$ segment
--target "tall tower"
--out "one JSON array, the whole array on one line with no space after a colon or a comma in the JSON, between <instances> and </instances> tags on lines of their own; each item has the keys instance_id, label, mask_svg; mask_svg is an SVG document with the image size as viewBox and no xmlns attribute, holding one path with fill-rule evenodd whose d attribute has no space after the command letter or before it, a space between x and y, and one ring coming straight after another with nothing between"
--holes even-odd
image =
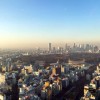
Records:
<instances>
[{"instance_id":1,"label":"tall tower","mask_svg":"<svg viewBox=\"0 0 100 100\"><path fill-rule=\"evenodd\" d=\"M76 46L76 44L74 42L73 48L77 47Z\"/></svg>"},{"instance_id":2,"label":"tall tower","mask_svg":"<svg viewBox=\"0 0 100 100\"><path fill-rule=\"evenodd\" d=\"M52 49L51 43L49 43L49 51L53 50Z\"/></svg>"},{"instance_id":3,"label":"tall tower","mask_svg":"<svg viewBox=\"0 0 100 100\"><path fill-rule=\"evenodd\" d=\"M7 58L6 61L6 71L9 72L10 71L11 63L11 58Z\"/></svg>"}]
</instances>

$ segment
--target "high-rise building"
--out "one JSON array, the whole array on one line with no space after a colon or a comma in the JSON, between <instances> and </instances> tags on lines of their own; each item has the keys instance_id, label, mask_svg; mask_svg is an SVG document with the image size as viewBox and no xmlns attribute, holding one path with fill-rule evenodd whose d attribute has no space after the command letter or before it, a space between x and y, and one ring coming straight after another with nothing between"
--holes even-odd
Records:
<instances>
[{"instance_id":1,"label":"high-rise building","mask_svg":"<svg viewBox=\"0 0 100 100\"><path fill-rule=\"evenodd\" d=\"M77 47L76 46L76 44L74 42L73 48Z\"/></svg>"},{"instance_id":2,"label":"high-rise building","mask_svg":"<svg viewBox=\"0 0 100 100\"><path fill-rule=\"evenodd\" d=\"M9 59L6 59L6 71L10 71L11 63L11 58L7 58Z\"/></svg>"},{"instance_id":3,"label":"high-rise building","mask_svg":"<svg viewBox=\"0 0 100 100\"><path fill-rule=\"evenodd\" d=\"M57 74L61 75L61 66L57 66L57 67L52 69L52 73L53 75Z\"/></svg>"},{"instance_id":4,"label":"high-rise building","mask_svg":"<svg viewBox=\"0 0 100 100\"><path fill-rule=\"evenodd\" d=\"M49 51L53 50L52 49L51 43L49 43Z\"/></svg>"},{"instance_id":5,"label":"high-rise building","mask_svg":"<svg viewBox=\"0 0 100 100\"><path fill-rule=\"evenodd\" d=\"M98 48L98 46L94 46L94 50L95 54L99 49Z\"/></svg>"},{"instance_id":6,"label":"high-rise building","mask_svg":"<svg viewBox=\"0 0 100 100\"><path fill-rule=\"evenodd\" d=\"M90 47L89 43L88 45L87 43L85 49L87 51L89 51Z\"/></svg>"}]
</instances>

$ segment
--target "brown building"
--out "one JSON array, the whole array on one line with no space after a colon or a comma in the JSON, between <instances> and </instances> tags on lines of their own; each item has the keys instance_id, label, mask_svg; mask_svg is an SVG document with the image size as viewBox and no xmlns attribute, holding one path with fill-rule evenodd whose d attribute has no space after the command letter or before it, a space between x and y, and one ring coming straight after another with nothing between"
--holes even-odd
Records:
<instances>
[{"instance_id":1,"label":"brown building","mask_svg":"<svg viewBox=\"0 0 100 100\"><path fill-rule=\"evenodd\" d=\"M52 73L53 75L57 74L61 75L61 66L58 66L52 69Z\"/></svg>"}]
</instances>

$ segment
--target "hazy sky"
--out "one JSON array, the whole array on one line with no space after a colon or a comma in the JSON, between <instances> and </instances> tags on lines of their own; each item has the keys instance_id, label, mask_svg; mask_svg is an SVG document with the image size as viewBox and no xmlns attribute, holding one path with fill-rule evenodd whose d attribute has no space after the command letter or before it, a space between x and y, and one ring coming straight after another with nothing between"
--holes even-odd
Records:
<instances>
[{"instance_id":1,"label":"hazy sky","mask_svg":"<svg viewBox=\"0 0 100 100\"><path fill-rule=\"evenodd\" d=\"M49 42L59 43L61 42L63 43L68 42L99 42L100 36L100 0L0 0L0 47L22 47L20 46L26 47L24 46L30 47L35 45L36 46L40 44L45 44Z\"/></svg>"}]
</instances>

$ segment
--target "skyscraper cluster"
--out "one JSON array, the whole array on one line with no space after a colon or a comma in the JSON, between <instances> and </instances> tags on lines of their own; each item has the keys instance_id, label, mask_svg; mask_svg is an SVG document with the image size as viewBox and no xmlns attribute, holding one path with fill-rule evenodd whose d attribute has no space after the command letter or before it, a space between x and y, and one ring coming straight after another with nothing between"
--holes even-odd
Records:
<instances>
[{"instance_id":1,"label":"skyscraper cluster","mask_svg":"<svg viewBox=\"0 0 100 100\"><path fill-rule=\"evenodd\" d=\"M49 43L48 52L51 53L66 53L71 52L69 53L82 52L86 53L84 52L91 53L99 53L99 47L95 45L85 44L80 44L78 45L74 43L73 46L69 46L68 44L65 44L65 47L60 46L56 47L52 47L52 45L53 44Z\"/></svg>"}]
</instances>

